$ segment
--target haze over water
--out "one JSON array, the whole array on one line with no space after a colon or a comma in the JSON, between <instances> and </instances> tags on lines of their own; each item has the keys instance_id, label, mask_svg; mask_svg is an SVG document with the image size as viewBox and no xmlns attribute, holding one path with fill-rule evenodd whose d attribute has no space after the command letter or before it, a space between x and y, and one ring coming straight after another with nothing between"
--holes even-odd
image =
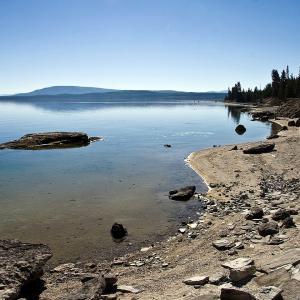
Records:
<instances>
[{"instance_id":1,"label":"haze over water","mask_svg":"<svg viewBox=\"0 0 300 300\"><path fill-rule=\"evenodd\" d=\"M198 176L183 161L191 152L216 145L240 143L265 138L270 132L270 125L266 123L252 122L246 114L240 114L233 110L233 119L223 104L155 104L151 105L84 103L53 103L33 105L29 104L0 103L0 143L18 138L27 133L53 131L81 131L93 136L103 136L104 140L82 148L37 151L5 150L0 151L0 233L3 238L17 238L25 241L50 244L56 260L71 260L91 258L96 256L107 257L116 255L126 248L135 248L160 238L171 231L176 231L179 222L190 212L199 209L198 201L175 202L168 199L167 195L169 190L187 185L195 184L198 191L205 191L206 187ZM112 241L109 231L111 226L115 221L124 224L129 233L128 239L119 245ZM248 130L243 136L237 135L234 130L239 118ZM171 144L172 148L164 148L163 144Z\"/></svg>"}]
</instances>

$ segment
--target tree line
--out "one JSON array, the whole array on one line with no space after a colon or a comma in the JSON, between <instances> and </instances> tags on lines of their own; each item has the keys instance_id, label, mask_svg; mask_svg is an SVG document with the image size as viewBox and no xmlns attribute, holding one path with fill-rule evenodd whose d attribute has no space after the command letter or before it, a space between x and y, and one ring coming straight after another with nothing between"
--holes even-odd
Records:
<instances>
[{"instance_id":1,"label":"tree line","mask_svg":"<svg viewBox=\"0 0 300 300\"><path fill-rule=\"evenodd\" d=\"M279 72L275 69L271 71L272 82L267 84L262 90L256 87L253 89L247 89L249 90L242 89L240 82L237 82L232 88L228 88L228 93L225 97L225 101L248 102L253 102L258 101L265 98L274 98L279 99L283 101L289 98L300 98L300 69L297 77L289 73L289 69L288 65L284 71L283 69L280 76Z\"/></svg>"}]
</instances>

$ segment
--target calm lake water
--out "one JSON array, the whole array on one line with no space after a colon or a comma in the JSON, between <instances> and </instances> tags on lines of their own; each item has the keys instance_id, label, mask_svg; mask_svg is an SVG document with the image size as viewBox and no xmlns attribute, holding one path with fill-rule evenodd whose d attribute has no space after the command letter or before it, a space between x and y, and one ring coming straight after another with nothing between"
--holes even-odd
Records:
<instances>
[{"instance_id":1,"label":"calm lake water","mask_svg":"<svg viewBox=\"0 0 300 300\"><path fill-rule=\"evenodd\" d=\"M221 104L155 104L151 105L83 103L53 104L20 104L0 102L0 143L18 138L27 133L50 131L83 131L92 136L103 136L105 140L80 148L36 151L4 150L0 151L0 238L15 238L30 242L47 243L53 249L55 261L110 257L120 254L124 249L132 249L159 239L169 232L176 230L180 220L198 209L198 201L176 202L167 199L168 191L177 187L195 184L198 191L205 191L206 187L201 180L183 161L191 152L216 145L239 143L264 138L270 133L271 127L268 123L251 122L247 114L242 114L236 109L229 110ZM127 240L117 244L111 239L110 228L115 221L123 224L128 229L129 235ZM241 136L236 134L234 129L238 122L247 126L247 132ZM171 144L173 148L164 148L163 144Z\"/></svg>"}]
</instances>

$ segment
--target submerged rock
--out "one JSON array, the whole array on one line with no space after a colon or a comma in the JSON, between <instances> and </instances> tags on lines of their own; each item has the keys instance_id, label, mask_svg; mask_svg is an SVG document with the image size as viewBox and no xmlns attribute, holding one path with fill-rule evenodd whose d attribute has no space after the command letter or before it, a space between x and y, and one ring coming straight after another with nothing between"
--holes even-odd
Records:
<instances>
[{"instance_id":1,"label":"submerged rock","mask_svg":"<svg viewBox=\"0 0 300 300\"><path fill-rule=\"evenodd\" d=\"M187 186L178 190L174 190L169 192L169 198L173 200L184 201L186 201L190 199L194 194L196 190L196 187L194 186Z\"/></svg>"},{"instance_id":2,"label":"submerged rock","mask_svg":"<svg viewBox=\"0 0 300 300\"><path fill-rule=\"evenodd\" d=\"M90 145L90 141L91 142L102 139L99 137L88 137L87 133L75 132L47 132L45 133L39 133L27 134L20 138L20 139L5 143L0 144L0 149L10 149L31 150L54 149L63 148L78 147Z\"/></svg>"},{"instance_id":3,"label":"submerged rock","mask_svg":"<svg viewBox=\"0 0 300 300\"><path fill-rule=\"evenodd\" d=\"M266 153L270 152L274 150L275 144L271 144L267 143L265 144L261 144L257 146L251 147L242 151L244 152L242 153L247 154L257 154Z\"/></svg>"},{"instance_id":4,"label":"submerged rock","mask_svg":"<svg viewBox=\"0 0 300 300\"><path fill-rule=\"evenodd\" d=\"M122 224L116 223L114 223L111 229L111 233L112 237L116 239L120 239L124 238L127 234L127 231Z\"/></svg>"}]
</instances>

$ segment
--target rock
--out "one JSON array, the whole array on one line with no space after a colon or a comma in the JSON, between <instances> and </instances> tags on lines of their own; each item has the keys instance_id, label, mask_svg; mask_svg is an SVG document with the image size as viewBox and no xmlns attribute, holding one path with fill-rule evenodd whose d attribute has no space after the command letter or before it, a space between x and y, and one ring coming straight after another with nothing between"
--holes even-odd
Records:
<instances>
[{"instance_id":1,"label":"rock","mask_svg":"<svg viewBox=\"0 0 300 300\"><path fill-rule=\"evenodd\" d=\"M277 134L272 134L268 137L266 138L269 139L274 139L279 138L279 135Z\"/></svg>"},{"instance_id":2,"label":"rock","mask_svg":"<svg viewBox=\"0 0 300 300\"><path fill-rule=\"evenodd\" d=\"M209 277L207 276L196 276L188 278L184 280L183 279L183 283L185 283L187 285L200 285L202 286L209 282Z\"/></svg>"},{"instance_id":3,"label":"rock","mask_svg":"<svg viewBox=\"0 0 300 300\"><path fill-rule=\"evenodd\" d=\"M290 214L288 210L281 208L272 215L272 219L276 221L283 220L288 217L290 216Z\"/></svg>"},{"instance_id":4,"label":"rock","mask_svg":"<svg viewBox=\"0 0 300 300\"><path fill-rule=\"evenodd\" d=\"M264 223L263 223L259 225L258 230L259 234L264 237L268 235L273 235L279 232L279 228L277 223L273 221L268 222Z\"/></svg>"},{"instance_id":5,"label":"rock","mask_svg":"<svg viewBox=\"0 0 300 300\"><path fill-rule=\"evenodd\" d=\"M252 207L250 211L245 217L247 220L257 219L261 219L264 215L263 209L259 207Z\"/></svg>"},{"instance_id":6,"label":"rock","mask_svg":"<svg viewBox=\"0 0 300 300\"><path fill-rule=\"evenodd\" d=\"M280 225L284 228L288 228L295 227L297 226L295 224L292 217L288 217L286 218L282 221L282 225Z\"/></svg>"},{"instance_id":7,"label":"rock","mask_svg":"<svg viewBox=\"0 0 300 300\"><path fill-rule=\"evenodd\" d=\"M15 240L0 240L0 282L1 286L0 293L0 299L10 300L19 298L21 289L23 289L28 285L35 281L38 281L43 273L43 268L45 264L52 256L51 252L48 246L41 244L33 244L25 243Z\"/></svg>"},{"instance_id":8,"label":"rock","mask_svg":"<svg viewBox=\"0 0 300 300\"><path fill-rule=\"evenodd\" d=\"M222 264L222 266L230 271L229 276L229 277L233 282L237 282L244 281L249 279L254 275L256 271L256 266L255 268L254 261L250 258L242 257Z\"/></svg>"},{"instance_id":9,"label":"rock","mask_svg":"<svg viewBox=\"0 0 300 300\"><path fill-rule=\"evenodd\" d=\"M288 126L292 127L296 126L296 122L294 120L290 120L289 122L288 120Z\"/></svg>"},{"instance_id":10,"label":"rock","mask_svg":"<svg viewBox=\"0 0 300 300\"><path fill-rule=\"evenodd\" d=\"M230 149L230 151L237 150L238 150L238 147L235 145L234 147Z\"/></svg>"},{"instance_id":11,"label":"rock","mask_svg":"<svg viewBox=\"0 0 300 300\"><path fill-rule=\"evenodd\" d=\"M39 300L80 300L87 299L85 300L99 299L105 290L106 288L106 282L104 278L101 274L93 273L85 273L84 274L85 270L77 268L76 272L73 271L64 273L64 276L61 276L61 274L56 272L48 274L45 278L46 283L45 290L40 296Z\"/></svg>"},{"instance_id":12,"label":"rock","mask_svg":"<svg viewBox=\"0 0 300 300\"><path fill-rule=\"evenodd\" d=\"M294 266L300 263L300 248L293 248L273 256L267 259L262 259L257 262L258 269L263 270L263 272L268 273L269 273L274 270L282 267L286 265L292 265Z\"/></svg>"},{"instance_id":13,"label":"rock","mask_svg":"<svg viewBox=\"0 0 300 300\"><path fill-rule=\"evenodd\" d=\"M65 272L70 270L74 268L75 266L75 264L73 263L65 263L67 264L62 264L58 266L51 270L53 271L50 272Z\"/></svg>"},{"instance_id":14,"label":"rock","mask_svg":"<svg viewBox=\"0 0 300 300\"><path fill-rule=\"evenodd\" d=\"M271 286L268 286L264 287L259 291L256 294L255 292L256 299L261 300L277 300L282 299L281 296L281 294L283 290L277 287ZM286 299L288 298L283 298Z\"/></svg>"},{"instance_id":15,"label":"rock","mask_svg":"<svg viewBox=\"0 0 300 300\"><path fill-rule=\"evenodd\" d=\"M132 286L124 285L118 285L117 290L124 293L132 293L136 294L140 292L141 291L137 289Z\"/></svg>"},{"instance_id":16,"label":"rock","mask_svg":"<svg viewBox=\"0 0 300 300\"><path fill-rule=\"evenodd\" d=\"M300 118L298 118L297 120L296 118L295 125L296 127L300 127Z\"/></svg>"},{"instance_id":17,"label":"rock","mask_svg":"<svg viewBox=\"0 0 300 300\"><path fill-rule=\"evenodd\" d=\"M285 131L289 129L288 128L287 126L282 126L281 129L281 131Z\"/></svg>"},{"instance_id":18,"label":"rock","mask_svg":"<svg viewBox=\"0 0 300 300\"><path fill-rule=\"evenodd\" d=\"M217 240L212 243L213 246L217 249L221 251L228 250L235 246L235 243L232 242L226 239L219 239L221 240Z\"/></svg>"},{"instance_id":19,"label":"rock","mask_svg":"<svg viewBox=\"0 0 300 300\"><path fill-rule=\"evenodd\" d=\"M216 273L210 276L209 277L209 283L215 285L219 285L219 284L227 282L229 280L226 274L222 273L221 271L220 273Z\"/></svg>"},{"instance_id":20,"label":"rock","mask_svg":"<svg viewBox=\"0 0 300 300\"><path fill-rule=\"evenodd\" d=\"M240 124L235 128L236 133L240 135L243 135L246 131L246 129L244 125Z\"/></svg>"},{"instance_id":21,"label":"rock","mask_svg":"<svg viewBox=\"0 0 300 300\"><path fill-rule=\"evenodd\" d=\"M29 134L25 135L18 140L11 141L6 143L0 144L0 149L14 149L31 150L54 149L61 148L78 147L85 146L89 145L91 141L98 140L102 138L94 137L88 137L87 133L75 132L47 132L45 133L37 133Z\"/></svg>"},{"instance_id":22,"label":"rock","mask_svg":"<svg viewBox=\"0 0 300 300\"><path fill-rule=\"evenodd\" d=\"M116 239L120 239L124 238L127 234L127 230L123 227L123 225L118 223L114 223L111 229L111 233L112 237Z\"/></svg>"},{"instance_id":23,"label":"rock","mask_svg":"<svg viewBox=\"0 0 300 300\"><path fill-rule=\"evenodd\" d=\"M170 148L173 147L169 144L165 144L164 147L166 148Z\"/></svg>"},{"instance_id":24,"label":"rock","mask_svg":"<svg viewBox=\"0 0 300 300\"><path fill-rule=\"evenodd\" d=\"M264 143L266 144L261 144L257 146L251 147L242 151L244 152L242 153L247 154L257 154L266 153L270 152L274 150L275 144L274 144Z\"/></svg>"},{"instance_id":25,"label":"rock","mask_svg":"<svg viewBox=\"0 0 300 300\"><path fill-rule=\"evenodd\" d=\"M182 201L186 201L190 199L194 194L196 190L196 187L194 186L187 186L178 190L174 190L169 192L169 198L173 200Z\"/></svg>"},{"instance_id":26,"label":"rock","mask_svg":"<svg viewBox=\"0 0 300 300\"><path fill-rule=\"evenodd\" d=\"M115 286L118 280L118 279L115 275L111 274L105 274L104 277L105 282L106 286L105 288L105 292L110 292L115 290Z\"/></svg>"},{"instance_id":27,"label":"rock","mask_svg":"<svg viewBox=\"0 0 300 300\"><path fill-rule=\"evenodd\" d=\"M251 293L247 291L236 287L230 286L222 287L221 290L220 300L257 300Z\"/></svg>"}]
</instances>

